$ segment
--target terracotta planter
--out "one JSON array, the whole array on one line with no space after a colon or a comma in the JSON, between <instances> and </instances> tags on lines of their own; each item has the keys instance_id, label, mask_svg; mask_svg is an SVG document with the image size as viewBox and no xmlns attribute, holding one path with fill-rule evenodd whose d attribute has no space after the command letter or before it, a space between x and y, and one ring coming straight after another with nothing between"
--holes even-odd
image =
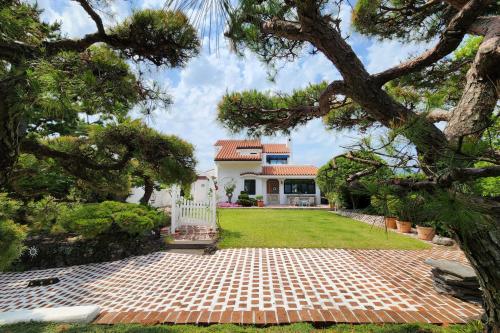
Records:
<instances>
[{"instance_id":1,"label":"terracotta planter","mask_svg":"<svg viewBox=\"0 0 500 333\"><path fill-rule=\"evenodd\" d=\"M434 238L435 234L435 228L431 227L429 227L417 226L417 230L418 238L422 240L430 241Z\"/></svg>"},{"instance_id":2,"label":"terracotta planter","mask_svg":"<svg viewBox=\"0 0 500 333\"><path fill-rule=\"evenodd\" d=\"M258 207L264 207L264 201L262 200L257 200L257 203Z\"/></svg>"},{"instance_id":3,"label":"terracotta planter","mask_svg":"<svg viewBox=\"0 0 500 333\"><path fill-rule=\"evenodd\" d=\"M397 229L396 218L394 217L385 217L385 224L388 229Z\"/></svg>"},{"instance_id":4,"label":"terracotta planter","mask_svg":"<svg viewBox=\"0 0 500 333\"><path fill-rule=\"evenodd\" d=\"M411 231L411 222L405 221L396 220L397 228L398 231L402 233L410 233Z\"/></svg>"}]
</instances>

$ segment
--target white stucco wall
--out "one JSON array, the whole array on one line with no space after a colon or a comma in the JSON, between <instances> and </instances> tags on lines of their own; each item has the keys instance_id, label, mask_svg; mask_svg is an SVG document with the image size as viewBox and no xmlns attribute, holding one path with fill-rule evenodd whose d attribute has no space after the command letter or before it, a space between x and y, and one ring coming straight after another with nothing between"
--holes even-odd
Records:
<instances>
[{"instance_id":1,"label":"white stucco wall","mask_svg":"<svg viewBox=\"0 0 500 333\"><path fill-rule=\"evenodd\" d=\"M150 205L154 207L166 207L171 205L171 195L169 189L163 189L159 191L154 190L150 200ZM140 187L135 187L131 189L131 194L126 200L126 202L133 203L139 203L139 201L144 194L144 188Z\"/></svg>"},{"instance_id":2,"label":"white stucco wall","mask_svg":"<svg viewBox=\"0 0 500 333\"><path fill-rule=\"evenodd\" d=\"M261 161L249 162L237 162L229 161L227 162L216 162L216 171L218 186L218 194L217 196L218 202L227 202L227 197L225 193L224 186L233 180L236 185L232 200L232 202L235 202L240 192L244 190L244 179L256 179L256 177L251 175L241 176L241 173L246 172L253 172L257 173L261 172ZM262 183L256 180L256 195L263 193Z\"/></svg>"}]
</instances>

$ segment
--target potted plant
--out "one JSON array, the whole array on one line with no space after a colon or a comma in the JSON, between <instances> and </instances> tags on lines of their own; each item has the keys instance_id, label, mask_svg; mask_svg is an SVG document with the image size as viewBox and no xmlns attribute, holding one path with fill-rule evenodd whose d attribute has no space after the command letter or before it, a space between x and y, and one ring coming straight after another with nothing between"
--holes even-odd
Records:
<instances>
[{"instance_id":1,"label":"potted plant","mask_svg":"<svg viewBox=\"0 0 500 333\"><path fill-rule=\"evenodd\" d=\"M337 202L339 201L339 197L337 193L333 192L328 192L330 193L327 193L326 197L329 203L330 210L336 210L336 208L338 208Z\"/></svg>"},{"instance_id":2,"label":"potted plant","mask_svg":"<svg viewBox=\"0 0 500 333\"><path fill-rule=\"evenodd\" d=\"M371 204L372 206L378 214L383 214L386 228L391 229L397 229L396 217L397 213L398 198L396 196L385 193L381 191L382 192L371 196Z\"/></svg>"},{"instance_id":3,"label":"potted plant","mask_svg":"<svg viewBox=\"0 0 500 333\"><path fill-rule=\"evenodd\" d=\"M402 233L411 233L412 222L421 221L423 217L423 197L417 193L411 193L403 197L398 199L395 209L397 217L396 223L398 231Z\"/></svg>"},{"instance_id":4,"label":"potted plant","mask_svg":"<svg viewBox=\"0 0 500 333\"><path fill-rule=\"evenodd\" d=\"M418 224L417 225L417 234L419 239L428 241L432 241L436 233L436 227L435 229L436 221L425 221L427 222L422 222Z\"/></svg>"},{"instance_id":5,"label":"potted plant","mask_svg":"<svg viewBox=\"0 0 500 333\"><path fill-rule=\"evenodd\" d=\"M418 238L423 240L430 241L433 239L436 233L436 227L439 223L438 221L437 210L435 206L432 201L426 200L423 205L422 208L417 215L417 219L415 222L417 226L417 230Z\"/></svg>"},{"instance_id":6,"label":"potted plant","mask_svg":"<svg viewBox=\"0 0 500 333\"><path fill-rule=\"evenodd\" d=\"M232 181L228 183L224 186L225 193L228 199L228 203L231 203L232 201L233 194L236 187L236 184Z\"/></svg>"},{"instance_id":7,"label":"potted plant","mask_svg":"<svg viewBox=\"0 0 500 333\"><path fill-rule=\"evenodd\" d=\"M342 195L338 192L329 192L326 197L328 199L329 205L331 210L335 210L336 211L343 208L343 206Z\"/></svg>"},{"instance_id":8,"label":"potted plant","mask_svg":"<svg viewBox=\"0 0 500 333\"><path fill-rule=\"evenodd\" d=\"M257 206L260 207L264 207L263 195L256 195L255 199L257 200Z\"/></svg>"},{"instance_id":9,"label":"potted plant","mask_svg":"<svg viewBox=\"0 0 500 333\"><path fill-rule=\"evenodd\" d=\"M398 214L398 216L396 220L396 226L398 231L402 233L409 233L411 232L412 222L408 220L407 215L406 217L404 213L402 214Z\"/></svg>"}]
</instances>

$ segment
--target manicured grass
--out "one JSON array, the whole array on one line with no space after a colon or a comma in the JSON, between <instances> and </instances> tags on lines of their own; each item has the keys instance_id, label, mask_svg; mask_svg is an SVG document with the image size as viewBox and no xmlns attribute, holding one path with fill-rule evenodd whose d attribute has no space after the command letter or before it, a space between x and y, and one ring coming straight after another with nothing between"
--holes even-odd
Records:
<instances>
[{"instance_id":1,"label":"manicured grass","mask_svg":"<svg viewBox=\"0 0 500 333\"><path fill-rule=\"evenodd\" d=\"M225 248L243 248L247 247L268 248L335 248L358 249L422 249L429 248L429 245L418 240L379 228L325 211L315 210L258 209L220 209L220 222L222 230L222 239L218 247Z\"/></svg>"},{"instance_id":2,"label":"manicured grass","mask_svg":"<svg viewBox=\"0 0 500 333\"><path fill-rule=\"evenodd\" d=\"M309 324L304 323L281 326L276 326L265 328L258 328L249 326L223 325L216 325L205 327L186 325L168 326L164 325L148 326L144 326L132 324L128 325L115 325L111 326L99 325L54 324L38 323L32 323L0 326L0 333L144 333L213 333L217 332L228 333L342 333L478 333L482 331L479 323L475 322L467 325L453 325L448 327L444 327L429 325L411 324L397 325L337 325L322 329L318 329Z\"/></svg>"}]
</instances>

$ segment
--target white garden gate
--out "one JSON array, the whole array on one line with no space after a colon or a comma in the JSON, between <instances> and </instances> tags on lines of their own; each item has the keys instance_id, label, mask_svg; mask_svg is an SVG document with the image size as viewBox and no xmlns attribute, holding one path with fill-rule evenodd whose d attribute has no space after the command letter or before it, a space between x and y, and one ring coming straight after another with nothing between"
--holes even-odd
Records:
<instances>
[{"instance_id":1,"label":"white garden gate","mask_svg":"<svg viewBox=\"0 0 500 333\"><path fill-rule=\"evenodd\" d=\"M189 200L181 196L181 190L179 186L173 186L171 190L172 197L171 206L171 232L175 233L176 229L182 226L207 226L215 229L217 224L216 221L216 194L214 181L210 180L210 185L207 189L208 193L207 197L209 201L203 202L196 202L192 200Z\"/></svg>"}]
</instances>

